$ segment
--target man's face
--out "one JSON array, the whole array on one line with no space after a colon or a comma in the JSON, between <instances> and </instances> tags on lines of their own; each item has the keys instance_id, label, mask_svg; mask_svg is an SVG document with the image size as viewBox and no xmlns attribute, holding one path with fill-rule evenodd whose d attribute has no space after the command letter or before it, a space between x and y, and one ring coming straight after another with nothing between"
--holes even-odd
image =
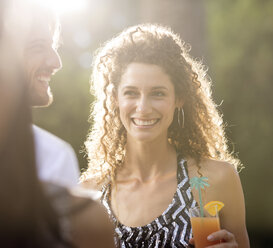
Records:
<instances>
[{"instance_id":1,"label":"man's face","mask_svg":"<svg viewBox=\"0 0 273 248\"><path fill-rule=\"evenodd\" d=\"M62 65L57 49L54 38L54 32L45 21L44 23L38 21L38 22L33 25L30 30L24 51L24 67L26 75L27 80L29 84L30 94L30 98L32 106L47 106L51 103L53 99L49 83L52 75L60 69Z\"/></svg>"}]
</instances>

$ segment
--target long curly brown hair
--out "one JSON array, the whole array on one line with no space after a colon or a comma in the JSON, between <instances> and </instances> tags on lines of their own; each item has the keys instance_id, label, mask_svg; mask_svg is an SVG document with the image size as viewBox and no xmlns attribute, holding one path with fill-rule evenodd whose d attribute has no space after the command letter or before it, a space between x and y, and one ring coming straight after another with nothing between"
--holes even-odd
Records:
<instances>
[{"instance_id":1,"label":"long curly brown hair","mask_svg":"<svg viewBox=\"0 0 273 248\"><path fill-rule=\"evenodd\" d=\"M211 97L211 83L201 62L193 59L189 54L189 47L182 41L178 35L168 28L153 24L142 24L127 29L106 43L97 53L94 61L91 82L91 89L96 99L93 104L90 117L93 124L85 143L89 161L89 166L82 176L82 182L94 177L99 184L110 180L114 182L117 168L122 166L126 152L125 148L126 142L126 131L120 119L116 101L116 93L121 77L130 63L137 62L158 65L168 74L174 86L177 99L183 99L184 121L184 127L178 124L179 110L175 110L173 121L169 128L168 137L169 141L183 157L189 157L194 158L200 168L200 161L205 158L229 161L237 167L240 163L228 149L223 126L223 121Z\"/></svg>"}]
</instances>

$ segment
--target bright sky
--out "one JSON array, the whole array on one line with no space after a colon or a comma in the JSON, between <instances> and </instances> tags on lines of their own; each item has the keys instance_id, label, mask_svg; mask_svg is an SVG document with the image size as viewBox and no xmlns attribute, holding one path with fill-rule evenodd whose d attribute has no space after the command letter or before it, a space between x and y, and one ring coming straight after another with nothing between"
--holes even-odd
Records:
<instances>
[{"instance_id":1,"label":"bright sky","mask_svg":"<svg viewBox=\"0 0 273 248\"><path fill-rule=\"evenodd\" d=\"M47 6L54 9L57 13L61 15L70 12L75 12L80 11L84 9L87 3L87 0L31 0L37 2L38 2L42 5Z\"/></svg>"}]
</instances>

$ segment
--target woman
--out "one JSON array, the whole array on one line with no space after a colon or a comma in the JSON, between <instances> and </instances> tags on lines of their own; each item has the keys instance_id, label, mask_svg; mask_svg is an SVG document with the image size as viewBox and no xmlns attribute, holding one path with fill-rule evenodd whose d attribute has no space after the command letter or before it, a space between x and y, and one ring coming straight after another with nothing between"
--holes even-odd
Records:
<instances>
[{"instance_id":1,"label":"woman","mask_svg":"<svg viewBox=\"0 0 273 248\"><path fill-rule=\"evenodd\" d=\"M191 58L183 42L170 30L160 26L147 24L129 28L107 43L98 53L93 66L92 85L96 100L91 113L94 122L86 143L89 160L89 167L82 177L83 181L89 182L91 188L95 180L98 186L102 186L102 200L116 226L117 245L121 247L185 247L194 241L190 240L192 233L188 209L199 204L197 193L190 190L189 178L203 176L208 177L209 186L203 193L204 203L214 200L223 201L225 206L221 212L221 230L212 234L211 240L221 240L226 241L214 247L250 247L245 224L245 212L244 199L240 181L235 168L240 164L228 150L221 118L211 97L210 82L201 64Z\"/></svg>"},{"instance_id":2,"label":"woman","mask_svg":"<svg viewBox=\"0 0 273 248\"><path fill-rule=\"evenodd\" d=\"M23 46L17 46L17 42L11 34L12 31L7 24L9 9L14 2L9 0L0 2L0 86L0 197L1 201L0 208L0 247L14 248L18 247L25 248L32 248L77 247L81 248L88 247L113 247L112 227L103 208L97 203L89 198L82 197L83 192L75 189L72 191L54 184L46 183L42 184L38 179L36 167L31 124L31 117L28 84L21 73L22 51Z\"/></svg>"}]
</instances>

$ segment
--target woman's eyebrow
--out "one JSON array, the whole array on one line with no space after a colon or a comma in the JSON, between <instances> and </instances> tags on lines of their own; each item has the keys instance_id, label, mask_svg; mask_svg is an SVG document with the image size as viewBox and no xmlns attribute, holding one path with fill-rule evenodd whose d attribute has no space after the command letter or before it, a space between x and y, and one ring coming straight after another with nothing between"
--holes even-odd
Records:
<instances>
[{"instance_id":1,"label":"woman's eyebrow","mask_svg":"<svg viewBox=\"0 0 273 248\"><path fill-rule=\"evenodd\" d=\"M122 90L127 89L135 89L138 87L127 85L125 85L121 87Z\"/></svg>"},{"instance_id":2,"label":"woman's eyebrow","mask_svg":"<svg viewBox=\"0 0 273 248\"><path fill-rule=\"evenodd\" d=\"M167 90L168 88L164 86L156 86L151 88L153 89L151 90L163 89Z\"/></svg>"}]
</instances>

